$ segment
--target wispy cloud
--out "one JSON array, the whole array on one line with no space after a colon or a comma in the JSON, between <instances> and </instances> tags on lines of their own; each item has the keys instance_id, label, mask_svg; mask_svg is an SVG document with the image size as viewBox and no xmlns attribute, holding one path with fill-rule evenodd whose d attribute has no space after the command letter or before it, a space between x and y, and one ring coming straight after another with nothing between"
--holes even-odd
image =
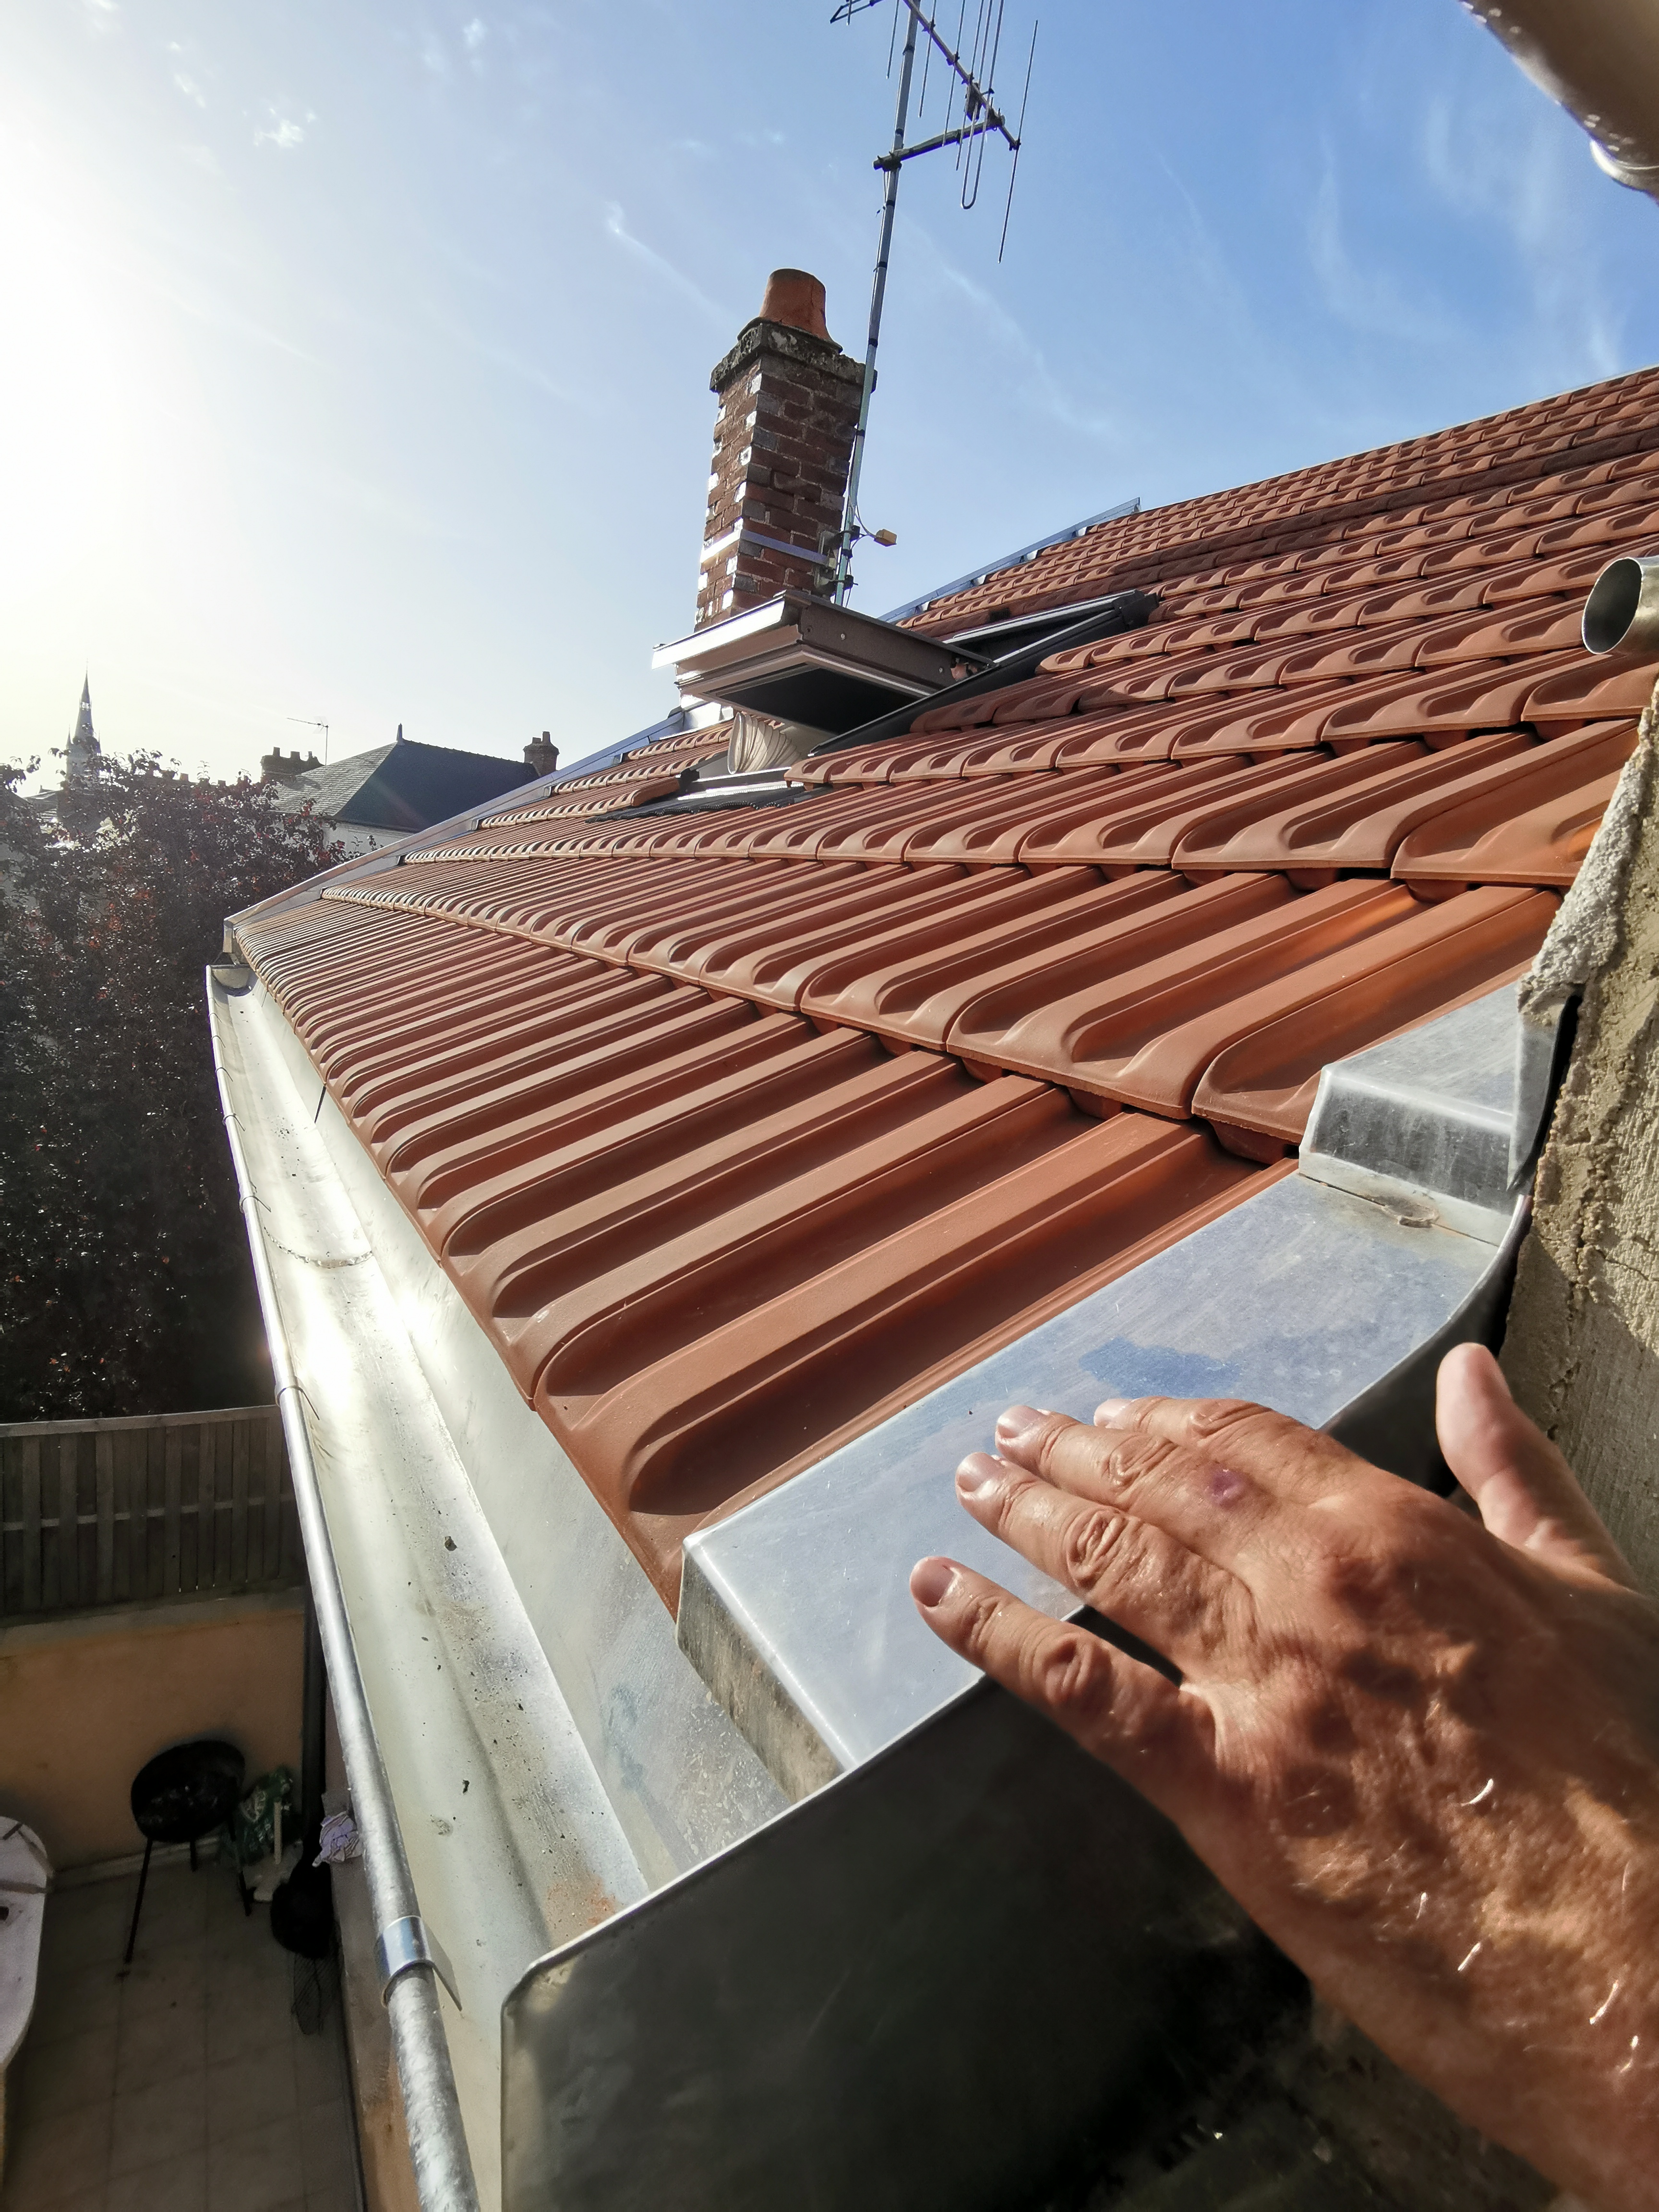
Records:
<instances>
[{"instance_id":1,"label":"wispy cloud","mask_svg":"<svg viewBox=\"0 0 1659 2212\"><path fill-rule=\"evenodd\" d=\"M1417 149L1421 172L1434 198L1462 222L1498 238L1516 264L1528 298L1533 340L1549 356L1543 379L1611 376L1625 366L1624 310L1596 248L1592 213L1598 196L1619 189L1601 182L1576 132L1540 98L1518 117L1513 97L1500 103L1473 96L1467 87L1437 88L1424 102Z\"/></svg>"},{"instance_id":2,"label":"wispy cloud","mask_svg":"<svg viewBox=\"0 0 1659 2212\"><path fill-rule=\"evenodd\" d=\"M197 76L191 70L191 56L185 44L176 40L169 42L167 52L173 58L173 82L182 95L201 108L206 108L207 100Z\"/></svg>"},{"instance_id":3,"label":"wispy cloud","mask_svg":"<svg viewBox=\"0 0 1659 2212\"><path fill-rule=\"evenodd\" d=\"M1455 335L1455 324L1431 299L1410 296L1385 267L1362 264L1350 247L1343 220L1340 191L1334 155L1328 146L1322 171L1309 213L1307 235L1309 256L1326 309L1337 320L1358 331L1424 346L1443 345Z\"/></svg>"},{"instance_id":4,"label":"wispy cloud","mask_svg":"<svg viewBox=\"0 0 1659 2212\"><path fill-rule=\"evenodd\" d=\"M317 119L314 113L307 112L303 122L282 114L275 106L268 106L269 123L255 130L253 138L254 144L268 143L283 151L291 150L304 143L307 127Z\"/></svg>"},{"instance_id":5,"label":"wispy cloud","mask_svg":"<svg viewBox=\"0 0 1659 2212\"><path fill-rule=\"evenodd\" d=\"M118 24L120 10L116 0L83 0L84 15L88 27L95 35L101 35L116 27Z\"/></svg>"},{"instance_id":6,"label":"wispy cloud","mask_svg":"<svg viewBox=\"0 0 1659 2212\"><path fill-rule=\"evenodd\" d=\"M729 311L710 298L695 282L629 230L623 210L619 204L612 202L606 204L604 227L606 234L627 252L720 325L730 325L733 319Z\"/></svg>"},{"instance_id":7,"label":"wispy cloud","mask_svg":"<svg viewBox=\"0 0 1659 2212\"><path fill-rule=\"evenodd\" d=\"M912 243L923 248L931 259L935 283L966 302L980 326L1018 366L1018 392L1028 406L1078 435L1109 444L1120 439L1123 427L1119 417L1103 407L1083 400L1052 370L1043 350L989 290L949 258L925 228L906 224L907 250Z\"/></svg>"},{"instance_id":8,"label":"wispy cloud","mask_svg":"<svg viewBox=\"0 0 1659 2212\"><path fill-rule=\"evenodd\" d=\"M488 34L488 27L482 19L475 17L464 26L461 35L464 46L469 54L476 54L483 47Z\"/></svg>"}]
</instances>

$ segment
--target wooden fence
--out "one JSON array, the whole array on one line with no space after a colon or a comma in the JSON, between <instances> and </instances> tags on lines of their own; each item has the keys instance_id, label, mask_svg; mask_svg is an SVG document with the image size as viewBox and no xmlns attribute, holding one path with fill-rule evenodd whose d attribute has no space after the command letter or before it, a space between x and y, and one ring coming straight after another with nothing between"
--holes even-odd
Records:
<instances>
[{"instance_id":1,"label":"wooden fence","mask_svg":"<svg viewBox=\"0 0 1659 2212\"><path fill-rule=\"evenodd\" d=\"M92 1607L287 1586L304 1581L303 1554L281 1425L274 1405L191 1413L0 1425L0 1623Z\"/></svg>"}]
</instances>

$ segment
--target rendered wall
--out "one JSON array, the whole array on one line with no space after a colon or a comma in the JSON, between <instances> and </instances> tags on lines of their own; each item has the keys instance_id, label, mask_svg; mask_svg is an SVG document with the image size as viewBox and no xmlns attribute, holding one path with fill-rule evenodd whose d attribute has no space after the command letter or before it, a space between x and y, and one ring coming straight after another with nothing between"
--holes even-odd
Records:
<instances>
[{"instance_id":1,"label":"rendered wall","mask_svg":"<svg viewBox=\"0 0 1659 2212\"><path fill-rule=\"evenodd\" d=\"M128 1856L143 1847L128 1803L131 1778L154 1753L183 1738L222 1735L243 1750L250 1778L283 1762L297 1766L300 1748L302 1597L296 1590L101 1613L12 1626L0 1632L0 1814L21 1817L38 1832L59 1870Z\"/></svg>"},{"instance_id":2,"label":"rendered wall","mask_svg":"<svg viewBox=\"0 0 1659 2212\"><path fill-rule=\"evenodd\" d=\"M1537 1182L1535 1224L1522 1251L1502 1362L1518 1401L1558 1443L1649 1591L1659 1595L1659 759L1655 758L1659 719L1650 705L1613 802L1522 996L1546 1006L1575 988L1583 993L1571 1057Z\"/></svg>"}]
</instances>

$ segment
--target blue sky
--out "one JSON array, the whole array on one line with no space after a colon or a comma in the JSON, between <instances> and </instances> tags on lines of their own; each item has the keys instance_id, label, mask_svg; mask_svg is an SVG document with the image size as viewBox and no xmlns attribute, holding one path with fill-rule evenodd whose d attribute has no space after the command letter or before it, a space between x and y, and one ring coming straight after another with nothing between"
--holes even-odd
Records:
<instances>
[{"instance_id":1,"label":"blue sky","mask_svg":"<svg viewBox=\"0 0 1659 2212\"><path fill-rule=\"evenodd\" d=\"M574 757L644 724L672 702L647 659L690 621L714 409L706 379L780 264L821 274L835 336L861 352L878 194L871 160L890 134L889 1L835 28L829 0L580 0L425 7L408 0L9 0L0 26L0 758L61 744L88 665L100 736L230 775L313 734L288 716L327 718L335 757L392 734L509 754L545 726ZM904 183L862 510L900 544L862 554L858 603L877 613L1006 549L1133 494L1153 504L1438 427L1659 359L1658 210L1599 175L1583 137L1453 0L1047 0L1006 260L994 161L979 210L963 215L947 161L914 164ZM1022 48L1030 7L1009 0L1009 40Z\"/></svg>"}]
</instances>

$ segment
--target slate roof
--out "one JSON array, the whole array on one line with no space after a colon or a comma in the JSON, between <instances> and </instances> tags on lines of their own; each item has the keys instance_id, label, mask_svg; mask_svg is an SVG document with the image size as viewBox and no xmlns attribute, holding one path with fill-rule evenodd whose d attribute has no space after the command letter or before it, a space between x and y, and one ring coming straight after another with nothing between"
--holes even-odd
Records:
<instances>
[{"instance_id":1,"label":"slate roof","mask_svg":"<svg viewBox=\"0 0 1659 2212\"><path fill-rule=\"evenodd\" d=\"M1430 438L1103 526L918 616L937 631L1133 585L1160 596L1147 628L1052 659L1031 681L921 712L904 738L809 757L793 806L606 823L725 740L719 729L672 739L321 899L239 924L243 945L421 1233L672 1605L681 1539L1289 1170L1322 1065L1497 988L1528 966L1595 830L1655 680L1656 665L1591 659L1575 641L1584 592L1608 558L1659 545L1659 372L1649 371Z\"/></svg>"},{"instance_id":2,"label":"slate roof","mask_svg":"<svg viewBox=\"0 0 1659 2212\"><path fill-rule=\"evenodd\" d=\"M305 773L291 788L298 798L310 798L317 813L337 823L400 833L413 832L488 802L535 779L536 771L520 761L401 739Z\"/></svg>"}]
</instances>

